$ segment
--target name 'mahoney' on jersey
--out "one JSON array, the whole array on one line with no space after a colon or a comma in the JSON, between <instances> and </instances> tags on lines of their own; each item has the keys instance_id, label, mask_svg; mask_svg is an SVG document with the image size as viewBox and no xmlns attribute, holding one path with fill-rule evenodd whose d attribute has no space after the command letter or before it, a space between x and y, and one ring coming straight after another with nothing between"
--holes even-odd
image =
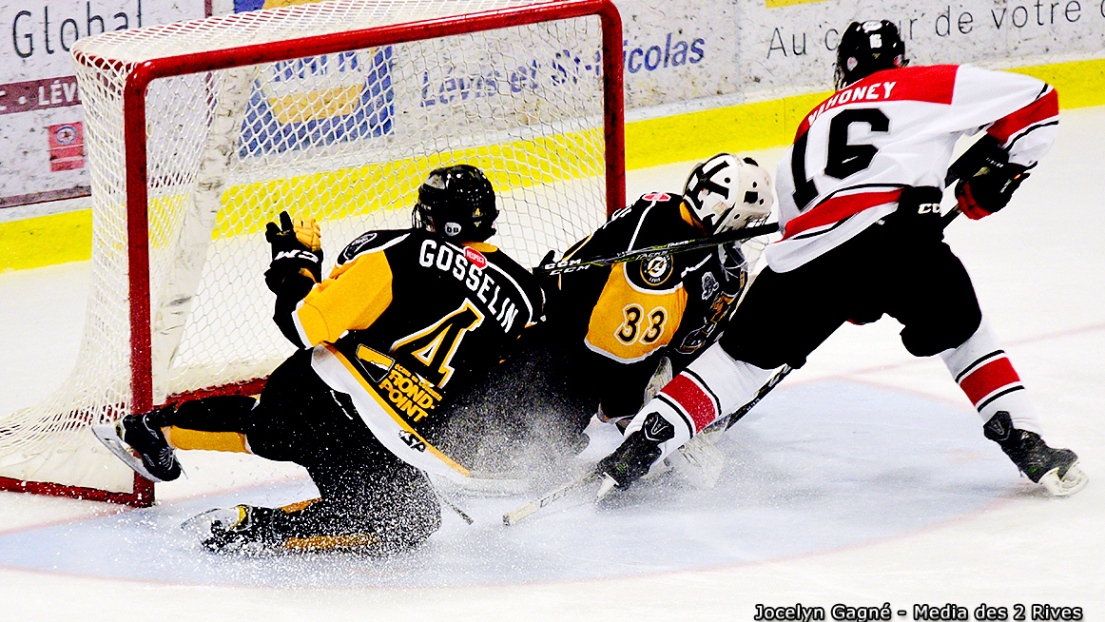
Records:
<instances>
[{"instance_id":1,"label":"name 'mahoney' on jersey","mask_svg":"<svg viewBox=\"0 0 1105 622\"><path fill-rule=\"evenodd\" d=\"M957 139L985 128L1008 151L1010 161L1030 168L1049 150L1057 135L1058 98L1054 88L1032 77L968 66L943 65L908 67L879 71L840 90L809 112L798 128L793 145L780 161L776 181L784 237L764 250L768 265L776 272L790 271L848 240L895 210L902 187L931 186L942 188Z\"/></svg>"},{"instance_id":2,"label":"name 'mahoney' on jersey","mask_svg":"<svg viewBox=\"0 0 1105 622\"><path fill-rule=\"evenodd\" d=\"M487 374L527 327L536 323L542 312L542 292L533 276L497 248L481 242L460 247L428 231L414 230L367 232L343 249L330 276L315 287L296 307L292 320L302 345L314 347L312 367L333 389L351 395L362 418L386 447L415 466L433 469L437 462L465 475L467 470L441 451L439 434L449 416L449 395L461 392ZM435 460L422 461L423 454L431 454Z\"/></svg>"},{"instance_id":3,"label":"name 'mahoney' on jersey","mask_svg":"<svg viewBox=\"0 0 1105 622\"><path fill-rule=\"evenodd\" d=\"M718 247L660 256L641 261L614 264L606 269L590 269L561 275L559 284L563 302L560 322L571 339L581 338L590 351L621 364L631 364L645 359L662 349L674 355L692 355L717 337L719 324L727 317L743 287L746 276L743 258ZM606 224L565 252L565 259L609 256L619 252L704 237L694 224L681 195L655 192L644 195L633 204L615 213Z\"/></svg>"}]
</instances>

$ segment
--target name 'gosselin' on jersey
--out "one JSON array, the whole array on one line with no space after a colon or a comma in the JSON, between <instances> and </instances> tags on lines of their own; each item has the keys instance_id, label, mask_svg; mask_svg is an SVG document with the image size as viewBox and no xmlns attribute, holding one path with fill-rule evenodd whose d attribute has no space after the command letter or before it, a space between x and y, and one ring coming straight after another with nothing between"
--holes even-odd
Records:
<instances>
[{"instance_id":1,"label":"name 'gosselin' on jersey","mask_svg":"<svg viewBox=\"0 0 1105 622\"><path fill-rule=\"evenodd\" d=\"M856 86L839 91L808 114L807 125L811 125L824 112L832 108L852 102L865 101L879 101L889 99L897 82L886 81L860 86Z\"/></svg>"},{"instance_id":2,"label":"name 'gosselin' on jersey","mask_svg":"<svg viewBox=\"0 0 1105 622\"><path fill-rule=\"evenodd\" d=\"M448 244L440 244L431 238L422 242L419 252L419 264L427 268L434 267L450 274L463 283L471 291L476 294L476 298L485 305L487 310L508 334L518 313L518 307L505 295L501 305L497 311L495 305L499 300L501 288L484 268L490 264L476 249L465 247L463 251ZM490 301L486 296L490 291L491 295Z\"/></svg>"}]
</instances>

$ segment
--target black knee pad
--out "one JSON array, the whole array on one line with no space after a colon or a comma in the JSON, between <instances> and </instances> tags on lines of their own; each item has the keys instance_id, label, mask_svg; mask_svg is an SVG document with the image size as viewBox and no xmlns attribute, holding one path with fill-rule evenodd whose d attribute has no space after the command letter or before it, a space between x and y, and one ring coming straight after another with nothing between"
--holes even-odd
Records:
<instances>
[{"instance_id":1,"label":"black knee pad","mask_svg":"<svg viewBox=\"0 0 1105 622\"><path fill-rule=\"evenodd\" d=\"M810 350L803 344L797 344L787 340L785 336L779 336L770 340L750 339L744 338L727 340L728 331L720 337L719 343L723 350L731 357L763 369L773 369L786 364L794 368L803 367Z\"/></svg>"},{"instance_id":2,"label":"black knee pad","mask_svg":"<svg viewBox=\"0 0 1105 622\"><path fill-rule=\"evenodd\" d=\"M977 305L945 318L935 318L930 322L916 322L904 328L900 333L903 344L909 353L918 357L928 357L961 345L977 331L981 322L981 312Z\"/></svg>"}]
</instances>

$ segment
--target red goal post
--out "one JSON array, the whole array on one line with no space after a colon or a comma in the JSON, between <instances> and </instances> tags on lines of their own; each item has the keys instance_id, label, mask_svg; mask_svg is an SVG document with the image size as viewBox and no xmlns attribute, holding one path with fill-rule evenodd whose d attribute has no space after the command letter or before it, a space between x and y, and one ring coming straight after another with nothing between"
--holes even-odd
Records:
<instances>
[{"instance_id":1,"label":"red goal post","mask_svg":"<svg viewBox=\"0 0 1105 622\"><path fill-rule=\"evenodd\" d=\"M274 326L246 334L244 326L271 325L271 296L256 286L267 259L262 226L282 209L318 211L329 257L365 228L404 226L415 189L429 168L465 160L485 168L505 206L498 244L532 266L548 248L564 248L625 204L622 28L619 13L610 0L433 2L428 0L334 1L114 33L79 41L73 51L88 118L89 165L93 180L93 285L85 340L74 375L47 404L0 417L0 488L142 505L153 503L153 484L134 476L126 486L83 474L119 468L94 442L86 427L164 403L202 395L259 392L264 376L283 355ZM263 40L139 58L131 52L147 40L207 40L228 31ZM318 24L340 22L378 5L384 23L329 31ZM270 344L263 354L211 350L203 341ZM360 85L333 71L311 72L343 62L364 80ZM256 36L252 29L294 30L322 30L301 36ZM58 445L74 446L68 461L37 458ZM115 383L117 357L125 358L125 387L109 388ZM217 365L222 357L245 361L229 372ZM286 82L320 80L287 95ZM388 18L420 10L429 17L406 21ZM413 92L415 105L402 103Z\"/></svg>"}]
</instances>

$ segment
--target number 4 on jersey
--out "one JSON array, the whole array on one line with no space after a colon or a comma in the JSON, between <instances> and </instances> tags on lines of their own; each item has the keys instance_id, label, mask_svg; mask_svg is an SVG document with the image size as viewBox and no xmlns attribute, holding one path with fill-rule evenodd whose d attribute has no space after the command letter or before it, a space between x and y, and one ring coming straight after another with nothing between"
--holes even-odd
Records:
<instances>
[{"instance_id":1,"label":"number 4 on jersey","mask_svg":"<svg viewBox=\"0 0 1105 622\"><path fill-rule=\"evenodd\" d=\"M427 328L397 340L392 346L391 353L397 357L407 355L425 366L415 371L440 388L445 386L454 371L450 364L465 334L481 325L485 317L470 301L465 300L461 307Z\"/></svg>"}]
</instances>

